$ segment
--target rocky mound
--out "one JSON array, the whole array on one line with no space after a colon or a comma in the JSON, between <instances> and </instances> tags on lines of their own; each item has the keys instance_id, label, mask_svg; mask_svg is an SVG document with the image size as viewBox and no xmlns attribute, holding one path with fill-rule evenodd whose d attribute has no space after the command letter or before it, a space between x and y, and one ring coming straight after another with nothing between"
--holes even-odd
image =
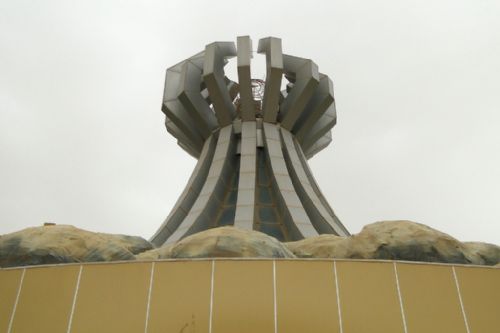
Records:
<instances>
[{"instance_id":1,"label":"rocky mound","mask_svg":"<svg viewBox=\"0 0 500 333\"><path fill-rule=\"evenodd\" d=\"M67 225L51 225L39 227L33 227L9 234L0 236L0 267L63 263L127 260L134 260L136 254L152 249L152 245L141 237L90 232Z\"/></svg>"},{"instance_id":2,"label":"rocky mound","mask_svg":"<svg viewBox=\"0 0 500 333\"><path fill-rule=\"evenodd\" d=\"M486 265L500 265L500 246L476 242L461 242L446 234L421 224L409 221L382 221L365 226L360 233L347 237L340 237L332 235L322 235L294 242L282 243L274 238L260 232L244 230L233 227L222 227L212 229L189 236L174 244L154 249L150 243L139 237L95 233L64 225L47 226L28 228L11 234L0 236L0 267L78 262L126 260L148 260L174 258L250 257L255 258L328 258L361 259L382 259Z\"/></svg>"},{"instance_id":3,"label":"rocky mound","mask_svg":"<svg viewBox=\"0 0 500 333\"><path fill-rule=\"evenodd\" d=\"M285 243L288 247L297 257L310 258L340 258L363 259L381 259L470 264L487 265L494 265L500 262L500 247L492 244L471 242L463 243L448 235L422 224L409 221L382 221L365 226L360 233L347 237L340 237L332 235L322 235L295 242Z\"/></svg>"},{"instance_id":4,"label":"rocky mound","mask_svg":"<svg viewBox=\"0 0 500 333\"><path fill-rule=\"evenodd\" d=\"M295 257L285 245L274 238L260 232L239 229L234 227L219 227L195 234L185 238L174 244L148 251L137 256L138 259L190 258L231 257L274 258L293 258Z\"/></svg>"}]
</instances>

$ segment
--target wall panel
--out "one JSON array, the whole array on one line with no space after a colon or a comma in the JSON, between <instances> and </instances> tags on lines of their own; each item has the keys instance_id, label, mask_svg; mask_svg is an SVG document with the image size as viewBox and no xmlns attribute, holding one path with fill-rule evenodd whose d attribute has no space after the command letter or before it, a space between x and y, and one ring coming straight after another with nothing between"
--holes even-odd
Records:
<instances>
[{"instance_id":1,"label":"wall panel","mask_svg":"<svg viewBox=\"0 0 500 333\"><path fill-rule=\"evenodd\" d=\"M84 265L81 277L71 329L71 333L128 332L144 332L151 267L152 263L128 263L124 264L106 264Z\"/></svg>"},{"instance_id":2,"label":"wall panel","mask_svg":"<svg viewBox=\"0 0 500 333\"><path fill-rule=\"evenodd\" d=\"M14 269L12 270L0 270L0 332L7 332L18 290L22 274L23 269Z\"/></svg>"},{"instance_id":3,"label":"wall panel","mask_svg":"<svg viewBox=\"0 0 500 333\"><path fill-rule=\"evenodd\" d=\"M25 275L12 327L12 332L21 333L45 332L58 333L66 333L76 285L77 278L80 267L75 265L69 266L55 266L40 268L33 268L27 269Z\"/></svg>"},{"instance_id":4,"label":"wall panel","mask_svg":"<svg viewBox=\"0 0 500 333\"><path fill-rule=\"evenodd\" d=\"M211 276L211 261L184 261L182 262L160 262L155 264L149 314L148 333L179 332L208 332L209 323Z\"/></svg>"},{"instance_id":5,"label":"wall panel","mask_svg":"<svg viewBox=\"0 0 500 333\"><path fill-rule=\"evenodd\" d=\"M445 332L462 333L467 333L464 319L462 313L457 290L451 266L407 264L397 264L399 278L402 298L409 332L441 333Z\"/></svg>"},{"instance_id":6,"label":"wall panel","mask_svg":"<svg viewBox=\"0 0 500 333\"><path fill-rule=\"evenodd\" d=\"M213 312L212 333L256 333L274 333L274 309L273 276L272 261L215 261Z\"/></svg>"},{"instance_id":7,"label":"wall panel","mask_svg":"<svg viewBox=\"0 0 500 333\"><path fill-rule=\"evenodd\" d=\"M119 332L158 333L162 332L205 333L300 333L305 332L324 333L443 333L493 333L500 324L500 272L499 268L417 263L398 263L378 261L320 260L253 260L231 259L112 263L72 265L57 265L12 269L0 269L0 333L46 332L57 333Z\"/></svg>"},{"instance_id":8,"label":"wall panel","mask_svg":"<svg viewBox=\"0 0 500 333\"><path fill-rule=\"evenodd\" d=\"M308 262L306 261L297 262L293 261L278 261L276 264L276 286L277 316L278 332L283 333L301 333L305 332L326 333L335 333L340 331L339 324L335 279L333 271L333 262L329 261Z\"/></svg>"},{"instance_id":9,"label":"wall panel","mask_svg":"<svg viewBox=\"0 0 500 333\"><path fill-rule=\"evenodd\" d=\"M469 326L471 332L476 333L489 333L495 330L500 331L500 269L470 267L455 267L457 278L460 288L462 299Z\"/></svg>"},{"instance_id":10,"label":"wall panel","mask_svg":"<svg viewBox=\"0 0 500 333\"><path fill-rule=\"evenodd\" d=\"M392 263L342 262L337 262L337 269L341 310L343 322L344 333L370 332L373 333L404 333L404 326L397 289L394 269Z\"/></svg>"}]
</instances>

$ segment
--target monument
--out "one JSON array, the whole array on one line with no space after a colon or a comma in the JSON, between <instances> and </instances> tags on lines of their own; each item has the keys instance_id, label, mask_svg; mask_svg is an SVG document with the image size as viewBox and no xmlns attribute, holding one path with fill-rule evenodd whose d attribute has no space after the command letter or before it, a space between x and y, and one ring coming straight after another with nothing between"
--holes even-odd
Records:
<instances>
[{"instance_id":1,"label":"monument","mask_svg":"<svg viewBox=\"0 0 500 333\"><path fill-rule=\"evenodd\" d=\"M258 49L267 59L267 80L252 80L250 75L251 43L249 37L239 37L236 47L231 41L208 44L204 51L168 69L163 106L168 131L174 135L183 149L198 159L195 169L175 207L152 239L156 247L140 237L94 233L66 225L47 224L0 236L0 332L15 333L49 332L74 333L144 332L271 333L312 332L316 333L395 332L402 333L427 332L489 333L498 331L500 300L500 247L491 244L462 242L424 225L408 221L373 222L351 237L320 192L306 161L331 142L330 130L336 124L332 81L310 60L282 54L280 40L272 37L260 40ZM238 63L238 83L230 81L223 72L227 60L235 55ZM239 228L227 227L198 232L228 224Z\"/></svg>"},{"instance_id":2,"label":"monument","mask_svg":"<svg viewBox=\"0 0 500 333\"><path fill-rule=\"evenodd\" d=\"M187 236L214 227L230 225L245 229L261 231L282 241L293 241L320 234L350 235L322 194L306 161L331 143L331 129L337 123L332 81L328 76L318 71L318 67L312 60L284 54L280 38L270 37L259 40L257 52L266 55L266 81L251 79L252 40L247 36L237 37L237 42L215 42L207 45L203 51L167 69L162 109L166 116L166 128L177 140L179 146L199 160L185 188L171 212L150 241L157 246L175 242ZM225 76L224 67L233 56L237 58L238 83Z\"/></svg>"}]
</instances>

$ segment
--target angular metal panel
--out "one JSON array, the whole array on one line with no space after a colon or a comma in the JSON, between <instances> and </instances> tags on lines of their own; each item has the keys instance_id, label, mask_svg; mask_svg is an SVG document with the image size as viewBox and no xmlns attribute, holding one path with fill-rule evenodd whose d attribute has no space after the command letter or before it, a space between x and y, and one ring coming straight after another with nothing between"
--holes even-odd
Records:
<instances>
[{"instance_id":1,"label":"angular metal panel","mask_svg":"<svg viewBox=\"0 0 500 333\"><path fill-rule=\"evenodd\" d=\"M191 125L199 130L204 140L211 135L213 130L217 128L217 120L214 113L206 101L201 93L200 87L201 87L203 68L203 57L197 61L189 59L182 65L181 74L180 91L178 95L179 100L194 121Z\"/></svg>"},{"instance_id":2,"label":"angular metal panel","mask_svg":"<svg viewBox=\"0 0 500 333\"><path fill-rule=\"evenodd\" d=\"M166 128L168 132L174 136L177 140L178 145L192 156L197 159L201 152L200 147L195 144L188 138L184 134L166 115L165 124Z\"/></svg>"},{"instance_id":3,"label":"angular metal panel","mask_svg":"<svg viewBox=\"0 0 500 333\"><path fill-rule=\"evenodd\" d=\"M288 130L292 130L297 120L304 111L304 109L311 98L319 83L319 74L317 65L312 60L287 55L283 55L284 71L287 77L292 76L294 80L293 87L281 104L280 107L280 116L279 116L282 127Z\"/></svg>"},{"instance_id":4,"label":"angular metal panel","mask_svg":"<svg viewBox=\"0 0 500 333\"><path fill-rule=\"evenodd\" d=\"M250 71L252 52L252 42L249 36L242 36L237 38L237 48L238 72L239 88L241 107L241 117L243 121L255 121L255 106L252 92L251 75L251 69Z\"/></svg>"},{"instance_id":5,"label":"angular metal panel","mask_svg":"<svg viewBox=\"0 0 500 333\"><path fill-rule=\"evenodd\" d=\"M183 133L185 137L187 137L192 145L201 150L203 139L196 127L192 126L193 120L177 98L182 76L181 72L183 62L166 70L165 87L162 108L162 110L166 115Z\"/></svg>"},{"instance_id":6,"label":"angular metal panel","mask_svg":"<svg viewBox=\"0 0 500 333\"><path fill-rule=\"evenodd\" d=\"M323 202L314 190L306 171L303 166L296 148L299 148L295 144L292 134L284 129L280 129L284 145L285 157L293 184L300 199L317 232L321 234L326 233L332 233L341 236L347 236L345 227L339 221L334 214L330 214Z\"/></svg>"},{"instance_id":7,"label":"angular metal panel","mask_svg":"<svg viewBox=\"0 0 500 333\"><path fill-rule=\"evenodd\" d=\"M318 120L306 135L303 140L302 144L303 150L309 150L315 143L335 126L336 122L336 114L335 105L333 102L326 111Z\"/></svg>"},{"instance_id":8,"label":"angular metal panel","mask_svg":"<svg viewBox=\"0 0 500 333\"><path fill-rule=\"evenodd\" d=\"M254 229L263 232L276 238L281 241L286 241L292 239L287 235L289 234L285 228L284 219L284 211L279 209L277 201L278 191L273 185L272 174L269 161L264 150L259 148L257 152L257 165L256 200L256 211L254 217L255 221L254 225Z\"/></svg>"},{"instance_id":9,"label":"angular metal panel","mask_svg":"<svg viewBox=\"0 0 500 333\"><path fill-rule=\"evenodd\" d=\"M219 210L222 203L224 192L227 187L227 181L234 170L234 160L232 157L235 153L235 140L232 139L233 134L232 125L228 125L220 130L213 158L206 176L206 180L190 210L187 216L182 223L168 239L168 243L174 242L193 233L211 228L216 215Z\"/></svg>"},{"instance_id":10,"label":"angular metal panel","mask_svg":"<svg viewBox=\"0 0 500 333\"><path fill-rule=\"evenodd\" d=\"M315 235L318 235L312 226L311 222L298 198L287 170L282 151L278 126L268 123L263 123L265 144L268 152L268 157L273 175L273 183L277 190L279 205L289 229L290 237L294 240ZM277 155L271 155L271 151L275 153Z\"/></svg>"},{"instance_id":11,"label":"angular metal panel","mask_svg":"<svg viewBox=\"0 0 500 333\"><path fill-rule=\"evenodd\" d=\"M230 125L235 115L235 109L224 79L225 79L223 67L224 67L226 58L236 56L236 50L233 42L216 42L207 45L205 49L205 58L203 70L203 78L208 90L211 99L214 106L216 116L220 127Z\"/></svg>"},{"instance_id":12,"label":"angular metal panel","mask_svg":"<svg viewBox=\"0 0 500 333\"><path fill-rule=\"evenodd\" d=\"M313 157L316 154L328 146L332 141L332 134L329 130L329 132L327 132L320 138L309 148L306 150L304 150L305 156L309 159Z\"/></svg>"},{"instance_id":13,"label":"angular metal panel","mask_svg":"<svg viewBox=\"0 0 500 333\"><path fill-rule=\"evenodd\" d=\"M257 153L256 121L242 121L241 146L241 160L240 165L237 204L234 222L234 226L251 230L253 230L255 205L256 185Z\"/></svg>"},{"instance_id":14,"label":"angular metal panel","mask_svg":"<svg viewBox=\"0 0 500 333\"><path fill-rule=\"evenodd\" d=\"M164 103L162 109L167 116L183 133L185 137L187 137L194 147L201 150L201 148L203 141L202 137L196 128L190 126L193 122L193 120L186 111L178 99L163 102Z\"/></svg>"},{"instance_id":15,"label":"angular metal panel","mask_svg":"<svg viewBox=\"0 0 500 333\"><path fill-rule=\"evenodd\" d=\"M269 37L259 40L258 49L258 53L265 53L266 57L266 66L267 70L266 77L266 82L263 101L263 113L264 121L274 123L276 122L279 109L280 90L283 71L283 60L281 39L273 37Z\"/></svg>"},{"instance_id":16,"label":"angular metal panel","mask_svg":"<svg viewBox=\"0 0 500 333\"><path fill-rule=\"evenodd\" d=\"M169 215L151 239L151 242L156 246L161 246L174 231L179 227L193 205L201 190L204 184L214 155L216 139L211 135L206 141L199 159L190 177L186 186Z\"/></svg>"},{"instance_id":17,"label":"angular metal panel","mask_svg":"<svg viewBox=\"0 0 500 333\"><path fill-rule=\"evenodd\" d=\"M310 131L315 124L331 105L334 101L333 82L329 77L319 72L320 81L311 98L306 106L304 111L299 118L292 131L295 135L298 141L302 143L303 139Z\"/></svg>"},{"instance_id":18,"label":"angular metal panel","mask_svg":"<svg viewBox=\"0 0 500 333\"><path fill-rule=\"evenodd\" d=\"M336 215L326 199L320 189L308 165L306 157L299 144L295 141L296 150L299 154L299 158L302 164L304 170L309 180L309 184L312 186L313 190L316 194L323 206L329 213L329 214L334 220L336 225L343 229L343 232L339 235L349 236L350 234L349 232L343 225Z\"/></svg>"}]
</instances>

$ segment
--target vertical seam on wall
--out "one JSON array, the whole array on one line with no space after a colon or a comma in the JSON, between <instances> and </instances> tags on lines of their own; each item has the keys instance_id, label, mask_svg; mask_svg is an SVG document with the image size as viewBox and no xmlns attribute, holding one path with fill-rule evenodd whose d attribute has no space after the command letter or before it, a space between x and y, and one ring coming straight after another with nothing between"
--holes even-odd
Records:
<instances>
[{"instance_id":1,"label":"vertical seam on wall","mask_svg":"<svg viewBox=\"0 0 500 333\"><path fill-rule=\"evenodd\" d=\"M15 314L19 300L22 287L26 270L26 268L24 268L22 272L18 288L15 301L10 319L8 328L7 333L10 333L11 331L15 315Z\"/></svg>"},{"instance_id":2,"label":"vertical seam on wall","mask_svg":"<svg viewBox=\"0 0 500 333\"><path fill-rule=\"evenodd\" d=\"M276 262L277 261L273 260L273 292L274 312L274 333L276 333L278 332L277 311L277 301L276 282Z\"/></svg>"},{"instance_id":3,"label":"vertical seam on wall","mask_svg":"<svg viewBox=\"0 0 500 333\"><path fill-rule=\"evenodd\" d=\"M470 333L470 330L466 314L464 306L458 279L455 268L455 266L452 266L452 270L456 287L458 295L460 305L467 333Z\"/></svg>"},{"instance_id":4,"label":"vertical seam on wall","mask_svg":"<svg viewBox=\"0 0 500 333\"><path fill-rule=\"evenodd\" d=\"M212 333L212 326L213 308L214 288L214 280L215 266L215 262L216 261L212 260L211 273L211 278L210 293L210 297L209 316L209 333Z\"/></svg>"},{"instance_id":5,"label":"vertical seam on wall","mask_svg":"<svg viewBox=\"0 0 500 333\"><path fill-rule=\"evenodd\" d=\"M343 333L343 327L342 320L341 307L340 300L339 285L338 281L337 272L336 261L333 262L335 285L336 291L337 305L338 309L339 325L340 333Z\"/></svg>"},{"instance_id":6,"label":"vertical seam on wall","mask_svg":"<svg viewBox=\"0 0 500 333\"><path fill-rule=\"evenodd\" d=\"M147 333L148 329L149 318L150 310L150 305L152 292L154 275L155 263L156 262L152 262L150 273L150 277L148 294L146 310L145 327L145 333Z\"/></svg>"},{"instance_id":7,"label":"vertical seam on wall","mask_svg":"<svg viewBox=\"0 0 500 333\"><path fill-rule=\"evenodd\" d=\"M76 286L75 287L75 291L73 296L72 307L71 305L70 315L68 323L67 333L70 333L72 325L73 318L74 312L76 306L76 302L79 290L80 283L81 279L82 269L83 271L83 265L80 265L79 272L77 278Z\"/></svg>"},{"instance_id":8,"label":"vertical seam on wall","mask_svg":"<svg viewBox=\"0 0 500 333\"><path fill-rule=\"evenodd\" d=\"M393 262L393 266L395 275L396 284L399 302L400 304L400 310L403 324L404 332L406 333L408 332L407 328L406 317L405 315L403 303L402 296L400 288L399 277L396 262Z\"/></svg>"}]
</instances>

